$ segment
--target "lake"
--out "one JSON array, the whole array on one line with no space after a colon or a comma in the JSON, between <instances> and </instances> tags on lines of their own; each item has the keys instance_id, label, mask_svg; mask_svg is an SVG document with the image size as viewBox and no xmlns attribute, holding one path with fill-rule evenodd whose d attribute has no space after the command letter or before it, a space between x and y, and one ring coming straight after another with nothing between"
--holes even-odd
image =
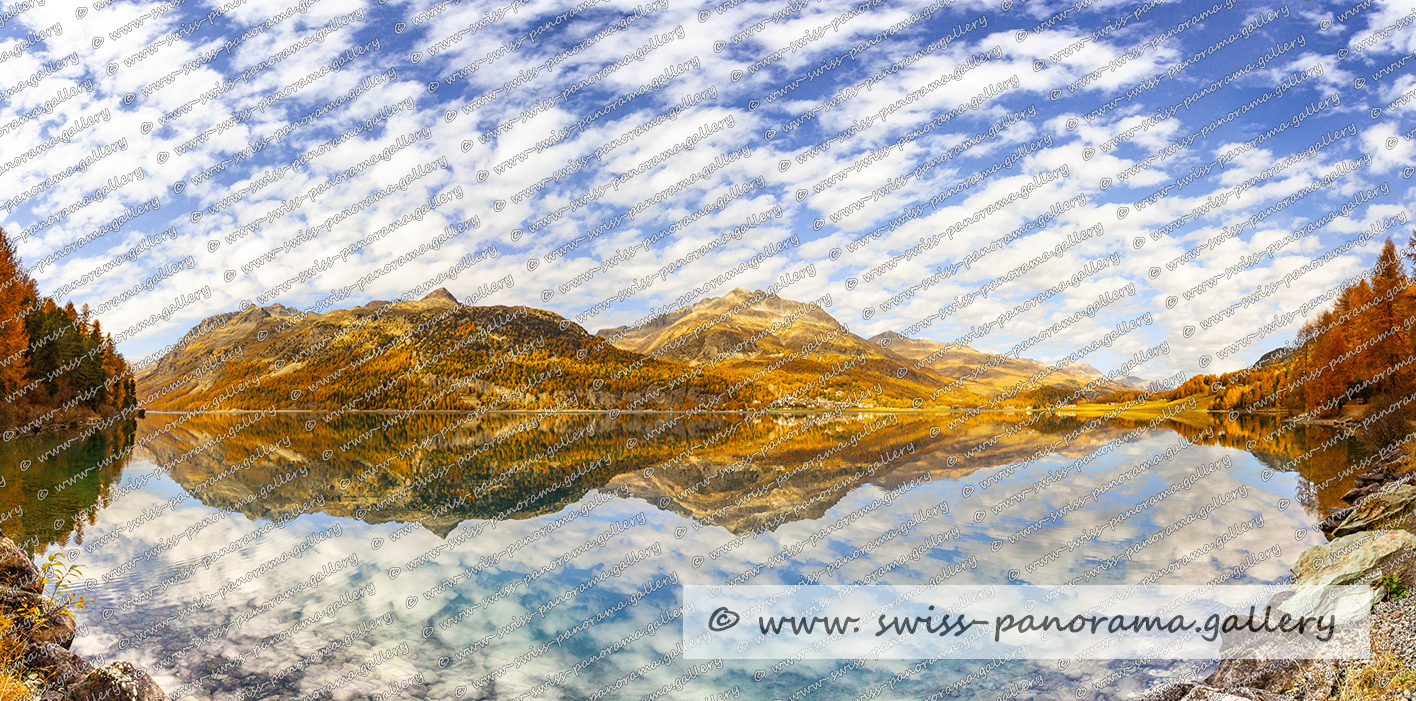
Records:
<instances>
[{"instance_id":1,"label":"lake","mask_svg":"<svg viewBox=\"0 0 1416 701\"><path fill-rule=\"evenodd\" d=\"M75 651L95 661L105 655L143 665L174 699L368 698L493 699L702 698L723 692L749 699L921 698L945 690L948 698L1120 699L1168 677L1208 673L1213 666L1179 661L939 661L913 670L909 660L695 660L676 657L682 584L792 584L809 575L822 584L1062 584L1126 584L1274 583L1283 580L1304 548L1325 541L1313 526L1353 483L1339 473L1362 456L1355 441L1320 426L1284 426L1270 416L1183 415L1160 425L1037 414L992 414L948 428L957 415L851 412L739 416L358 414L160 414L86 435L23 436L0 446L0 531L43 556L60 549L85 568L80 591L96 601L80 612Z\"/></svg>"}]
</instances>

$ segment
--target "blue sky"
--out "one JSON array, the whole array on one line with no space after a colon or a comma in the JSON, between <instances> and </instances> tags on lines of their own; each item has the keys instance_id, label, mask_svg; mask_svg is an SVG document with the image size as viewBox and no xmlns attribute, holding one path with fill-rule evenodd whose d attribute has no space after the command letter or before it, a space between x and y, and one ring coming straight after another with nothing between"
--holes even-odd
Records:
<instances>
[{"instance_id":1,"label":"blue sky","mask_svg":"<svg viewBox=\"0 0 1416 701\"><path fill-rule=\"evenodd\" d=\"M582 319L588 331L632 322L731 273L708 297L739 287L758 289L811 266L782 296L804 301L832 294L832 314L862 336L917 325L919 337L950 342L1022 305L1022 312L970 344L1000 353L1131 282L1137 292L1029 348L1024 355L1054 361L1148 310L1155 322L1084 358L1104 371L1167 339L1171 350L1132 371L1150 379L1186 372L1238 369L1292 338L1309 303L1369 268L1387 233L1404 245L1413 149L1412 91L1412 3L1263 3L861 2L358 2L347 0L185 0L74 5L4 3L0 33L0 189L6 202L0 221L21 251L43 291L104 309L100 318L132 361L172 343L200 319L264 299L307 310L332 297L336 308L399 296L493 245L497 252L442 283L461 299L511 274L513 282L476 303L534 305L574 319L639 282L640 290ZM1313 269L1300 267L1385 222L1394 227ZM1293 235L1349 201L1347 215ZM1214 236L1223 236L1180 266L1173 263ZM1290 322L1243 340L1276 318ZM795 237L770 257L763 247ZM687 216L691 222L643 243Z\"/></svg>"}]
</instances>

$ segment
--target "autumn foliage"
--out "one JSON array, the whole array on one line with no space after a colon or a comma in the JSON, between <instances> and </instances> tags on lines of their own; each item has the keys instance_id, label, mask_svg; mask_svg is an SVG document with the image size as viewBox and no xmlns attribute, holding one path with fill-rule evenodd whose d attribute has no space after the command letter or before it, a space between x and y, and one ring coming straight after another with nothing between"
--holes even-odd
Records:
<instances>
[{"instance_id":1,"label":"autumn foliage","mask_svg":"<svg viewBox=\"0 0 1416 701\"><path fill-rule=\"evenodd\" d=\"M1343 288L1330 307L1303 323L1291 347L1271 354L1272 359L1233 373L1197 375L1164 396L1169 401L1196 395L1213 395L1211 410L1270 411L1312 415L1317 418L1336 416L1347 403L1391 404L1393 398L1409 396L1416 390L1415 329L1411 321L1416 315L1416 287L1395 244L1387 240L1371 273ZM1407 259L1413 259L1413 248L1408 244Z\"/></svg>"},{"instance_id":2,"label":"autumn foliage","mask_svg":"<svg viewBox=\"0 0 1416 701\"><path fill-rule=\"evenodd\" d=\"M33 280L28 276L12 243L0 228L0 395L5 401L0 407L0 425L11 426L39 419L41 423L66 423L86 416L115 415L119 409L135 405L135 383L122 356L117 351L111 336L104 332L98 319L92 316L86 304L77 310L71 301L61 307L52 299L40 295Z\"/></svg>"}]
</instances>

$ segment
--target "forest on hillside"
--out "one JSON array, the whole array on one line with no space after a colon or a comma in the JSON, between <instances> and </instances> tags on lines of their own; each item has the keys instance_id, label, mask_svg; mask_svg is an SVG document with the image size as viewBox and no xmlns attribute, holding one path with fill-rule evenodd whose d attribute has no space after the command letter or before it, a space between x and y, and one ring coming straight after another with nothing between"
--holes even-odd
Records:
<instances>
[{"instance_id":1,"label":"forest on hillside","mask_svg":"<svg viewBox=\"0 0 1416 701\"><path fill-rule=\"evenodd\" d=\"M1210 410L1304 414L1317 419L1337 417L1347 404L1367 405L1366 416L1372 418L1365 426L1371 444L1382 448L1411 433L1410 421L1416 418L1416 285L1411 267L1416 268L1416 231L1402 254L1389 238L1385 243L1371 271L1343 287L1329 306L1303 323L1292 343L1269 353L1251 368L1227 373L1197 375L1159 397L1171 402L1193 396L1208 398ZM1103 398L1107 402L1125 401L1140 394L1128 391Z\"/></svg>"},{"instance_id":2,"label":"forest on hillside","mask_svg":"<svg viewBox=\"0 0 1416 701\"><path fill-rule=\"evenodd\" d=\"M71 301L61 307L50 297L42 296L24 268L12 241L0 228L0 398L0 427L33 427L72 424L88 417L112 417L136 405L136 385L127 364L86 303L77 310Z\"/></svg>"}]
</instances>

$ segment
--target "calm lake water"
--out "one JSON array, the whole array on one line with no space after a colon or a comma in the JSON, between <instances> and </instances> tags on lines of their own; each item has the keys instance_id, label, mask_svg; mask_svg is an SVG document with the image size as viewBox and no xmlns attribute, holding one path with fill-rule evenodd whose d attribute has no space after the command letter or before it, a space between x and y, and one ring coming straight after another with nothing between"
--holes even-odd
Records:
<instances>
[{"instance_id":1,"label":"calm lake water","mask_svg":"<svg viewBox=\"0 0 1416 701\"><path fill-rule=\"evenodd\" d=\"M734 689L748 699L919 699L953 684L953 698L1124 698L1169 676L1209 673L1204 664L1028 661L939 661L889 686L912 661L869 661L799 694L852 661L723 660L721 666L683 659L645 669L679 644L681 584L790 584L825 567L821 584L919 584L943 573L951 584L1060 584L1091 572L1090 584L1132 584L1158 572L1157 584L1203 584L1228 570L1231 584L1282 581L1303 549L1324 540L1312 527L1352 484L1334 476L1360 456L1355 443L1319 426L1281 427L1272 417L1215 417L1157 427L1117 420L1084 431L1082 418L999 414L946 431L954 415L779 414L743 423L722 415L673 420L665 415L344 416L327 422L319 414L156 416L90 435L21 437L0 447L0 531L42 555L60 549L85 568L84 593L97 601L77 617L84 631L72 648L86 657L108 656L144 665L172 697L197 699L276 698L582 699L611 686L604 699L640 698L671 685L660 698L697 699ZM1119 515L1210 463L1228 465L1125 519ZM1146 547L1132 547L1201 509L1207 514ZM875 540L919 512L928 516L901 538ZM1141 471L1135 467L1168 449L1170 456Z\"/></svg>"}]
</instances>

